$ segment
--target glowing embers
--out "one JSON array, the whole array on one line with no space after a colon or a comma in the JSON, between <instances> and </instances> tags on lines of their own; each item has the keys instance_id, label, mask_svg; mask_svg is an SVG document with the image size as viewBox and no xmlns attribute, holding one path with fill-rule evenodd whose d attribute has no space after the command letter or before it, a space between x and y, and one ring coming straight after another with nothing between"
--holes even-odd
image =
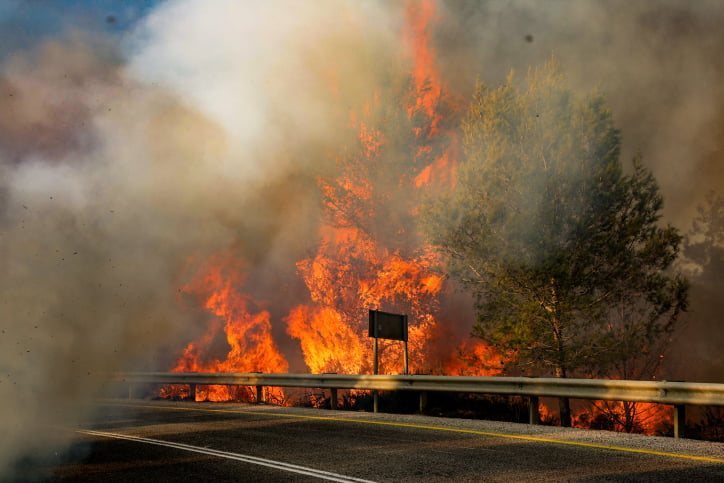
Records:
<instances>
[{"instance_id":1,"label":"glowing embers","mask_svg":"<svg viewBox=\"0 0 724 483\"><path fill-rule=\"evenodd\" d=\"M572 426L580 428L644 434L649 435L669 435L673 433L673 414L671 406L661 404L625 401L583 400L571 400ZM557 409L558 403L555 398L542 398L539 407L541 421L545 424L558 425L560 421Z\"/></svg>"},{"instance_id":2,"label":"glowing embers","mask_svg":"<svg viewBox=\"0 0 724 483\"><path fill-rule=\"evenodd\" d=\"M673 414L670 406L652 403L621 401L592 401L575 414L573 424L577 427L653 435L665 433L673 426Z\"/></svg>"}]
</instances>

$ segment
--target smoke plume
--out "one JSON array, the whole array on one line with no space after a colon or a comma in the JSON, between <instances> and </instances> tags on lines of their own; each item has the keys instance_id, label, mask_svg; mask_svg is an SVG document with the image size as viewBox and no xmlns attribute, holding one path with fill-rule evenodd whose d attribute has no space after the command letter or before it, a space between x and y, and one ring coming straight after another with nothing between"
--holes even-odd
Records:
<instances>
[{"instance_id":1,"label":"smoke plume","mask_svg":"<svg viewBox=\"0 0 724 483\"><path fill-rule=\"evenodd\" d=\"M315 178L340 140L333 129L358 97L366 96L377 70L372 59L384 60L392 22L373 5L279 2L251 5L234 2L183 1L160 5L121 45L95 32L70 31L6 55L0 69L0 95L5 106L0 112L0 243L3 271L0 281L0 406L1 410L0 474L4 474L24 455L42 459L51 453L38 436L57 424L72 428L89 415L82 405L99 394L103 372L120 370L168 368L185 344L203 330L179 301L185 266L234 245L252 262L258 286L267 287L283 267L289 279L294 276L294 262L307 247L317 213Z\"/></svg>"}]
</instances>

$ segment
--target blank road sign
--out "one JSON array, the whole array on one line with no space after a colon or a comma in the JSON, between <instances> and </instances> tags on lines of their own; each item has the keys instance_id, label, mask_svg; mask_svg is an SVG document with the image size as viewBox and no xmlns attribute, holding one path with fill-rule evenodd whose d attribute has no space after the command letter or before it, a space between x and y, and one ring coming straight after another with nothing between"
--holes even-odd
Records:
<instances>
[{"instance_id":1,"label":"blank road sign","mask_svg":"<svg viewBox=\"0 0 724 483\"><path fill-rule=\"evenodd\" d=\"M406 341L408 340L408 320L407 315L389 313L376 310L369 310L369 337Z\"/></svg>"}]
</instances>

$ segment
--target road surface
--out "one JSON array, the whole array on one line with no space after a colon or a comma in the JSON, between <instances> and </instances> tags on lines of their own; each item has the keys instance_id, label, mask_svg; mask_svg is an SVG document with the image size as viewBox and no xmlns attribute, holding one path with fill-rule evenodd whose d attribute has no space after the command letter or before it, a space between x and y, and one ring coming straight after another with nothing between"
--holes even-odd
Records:
<instances>
[{"instance_id":1,"label":"road surface","mask_svg":"<svg viewBox=\"0 0 724 483\"><path fill-rule=\"evenodd\" d=\"M46 479L76 482L143 481L431 481L724 481L724 444L689 440L509 423L399 415L234 404L115 400L99 402L99 416L84 427L72 429L78 437L67 459L43 470Z\"/></svg>"}]
</instances>

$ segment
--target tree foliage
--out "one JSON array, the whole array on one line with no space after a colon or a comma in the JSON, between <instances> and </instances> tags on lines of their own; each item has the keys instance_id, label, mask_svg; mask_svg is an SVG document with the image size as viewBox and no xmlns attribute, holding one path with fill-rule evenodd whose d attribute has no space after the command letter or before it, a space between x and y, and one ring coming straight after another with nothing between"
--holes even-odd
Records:
<instances>
[{"instance_id":1,"label":"tree foliage","mask_svg":"<svg viewBox=\"0 0 724 483\"><path fill-rule=\"evenodd\" d=\"M668 269L677 256L682 238L673 226L660 226L659 219L663 201L653 175L635 158L630 173L625 173L620 161L620 137L602 95L576 96L567 86L556 60L530 72L523 87L515 85L513 73L497 90L478 84L463 126L463 153L455 189L427 203L423 223L433 243L447 255L449 272L476 295L478 319L473 333L516 357L518 367L526 373L567 377L574 374L608 376L650 376L651 363L643 371L643 356L651 354L654 341L664 340L686 304L687 284L681 277L669 274Z\"/></svg>"}]
</instances>

